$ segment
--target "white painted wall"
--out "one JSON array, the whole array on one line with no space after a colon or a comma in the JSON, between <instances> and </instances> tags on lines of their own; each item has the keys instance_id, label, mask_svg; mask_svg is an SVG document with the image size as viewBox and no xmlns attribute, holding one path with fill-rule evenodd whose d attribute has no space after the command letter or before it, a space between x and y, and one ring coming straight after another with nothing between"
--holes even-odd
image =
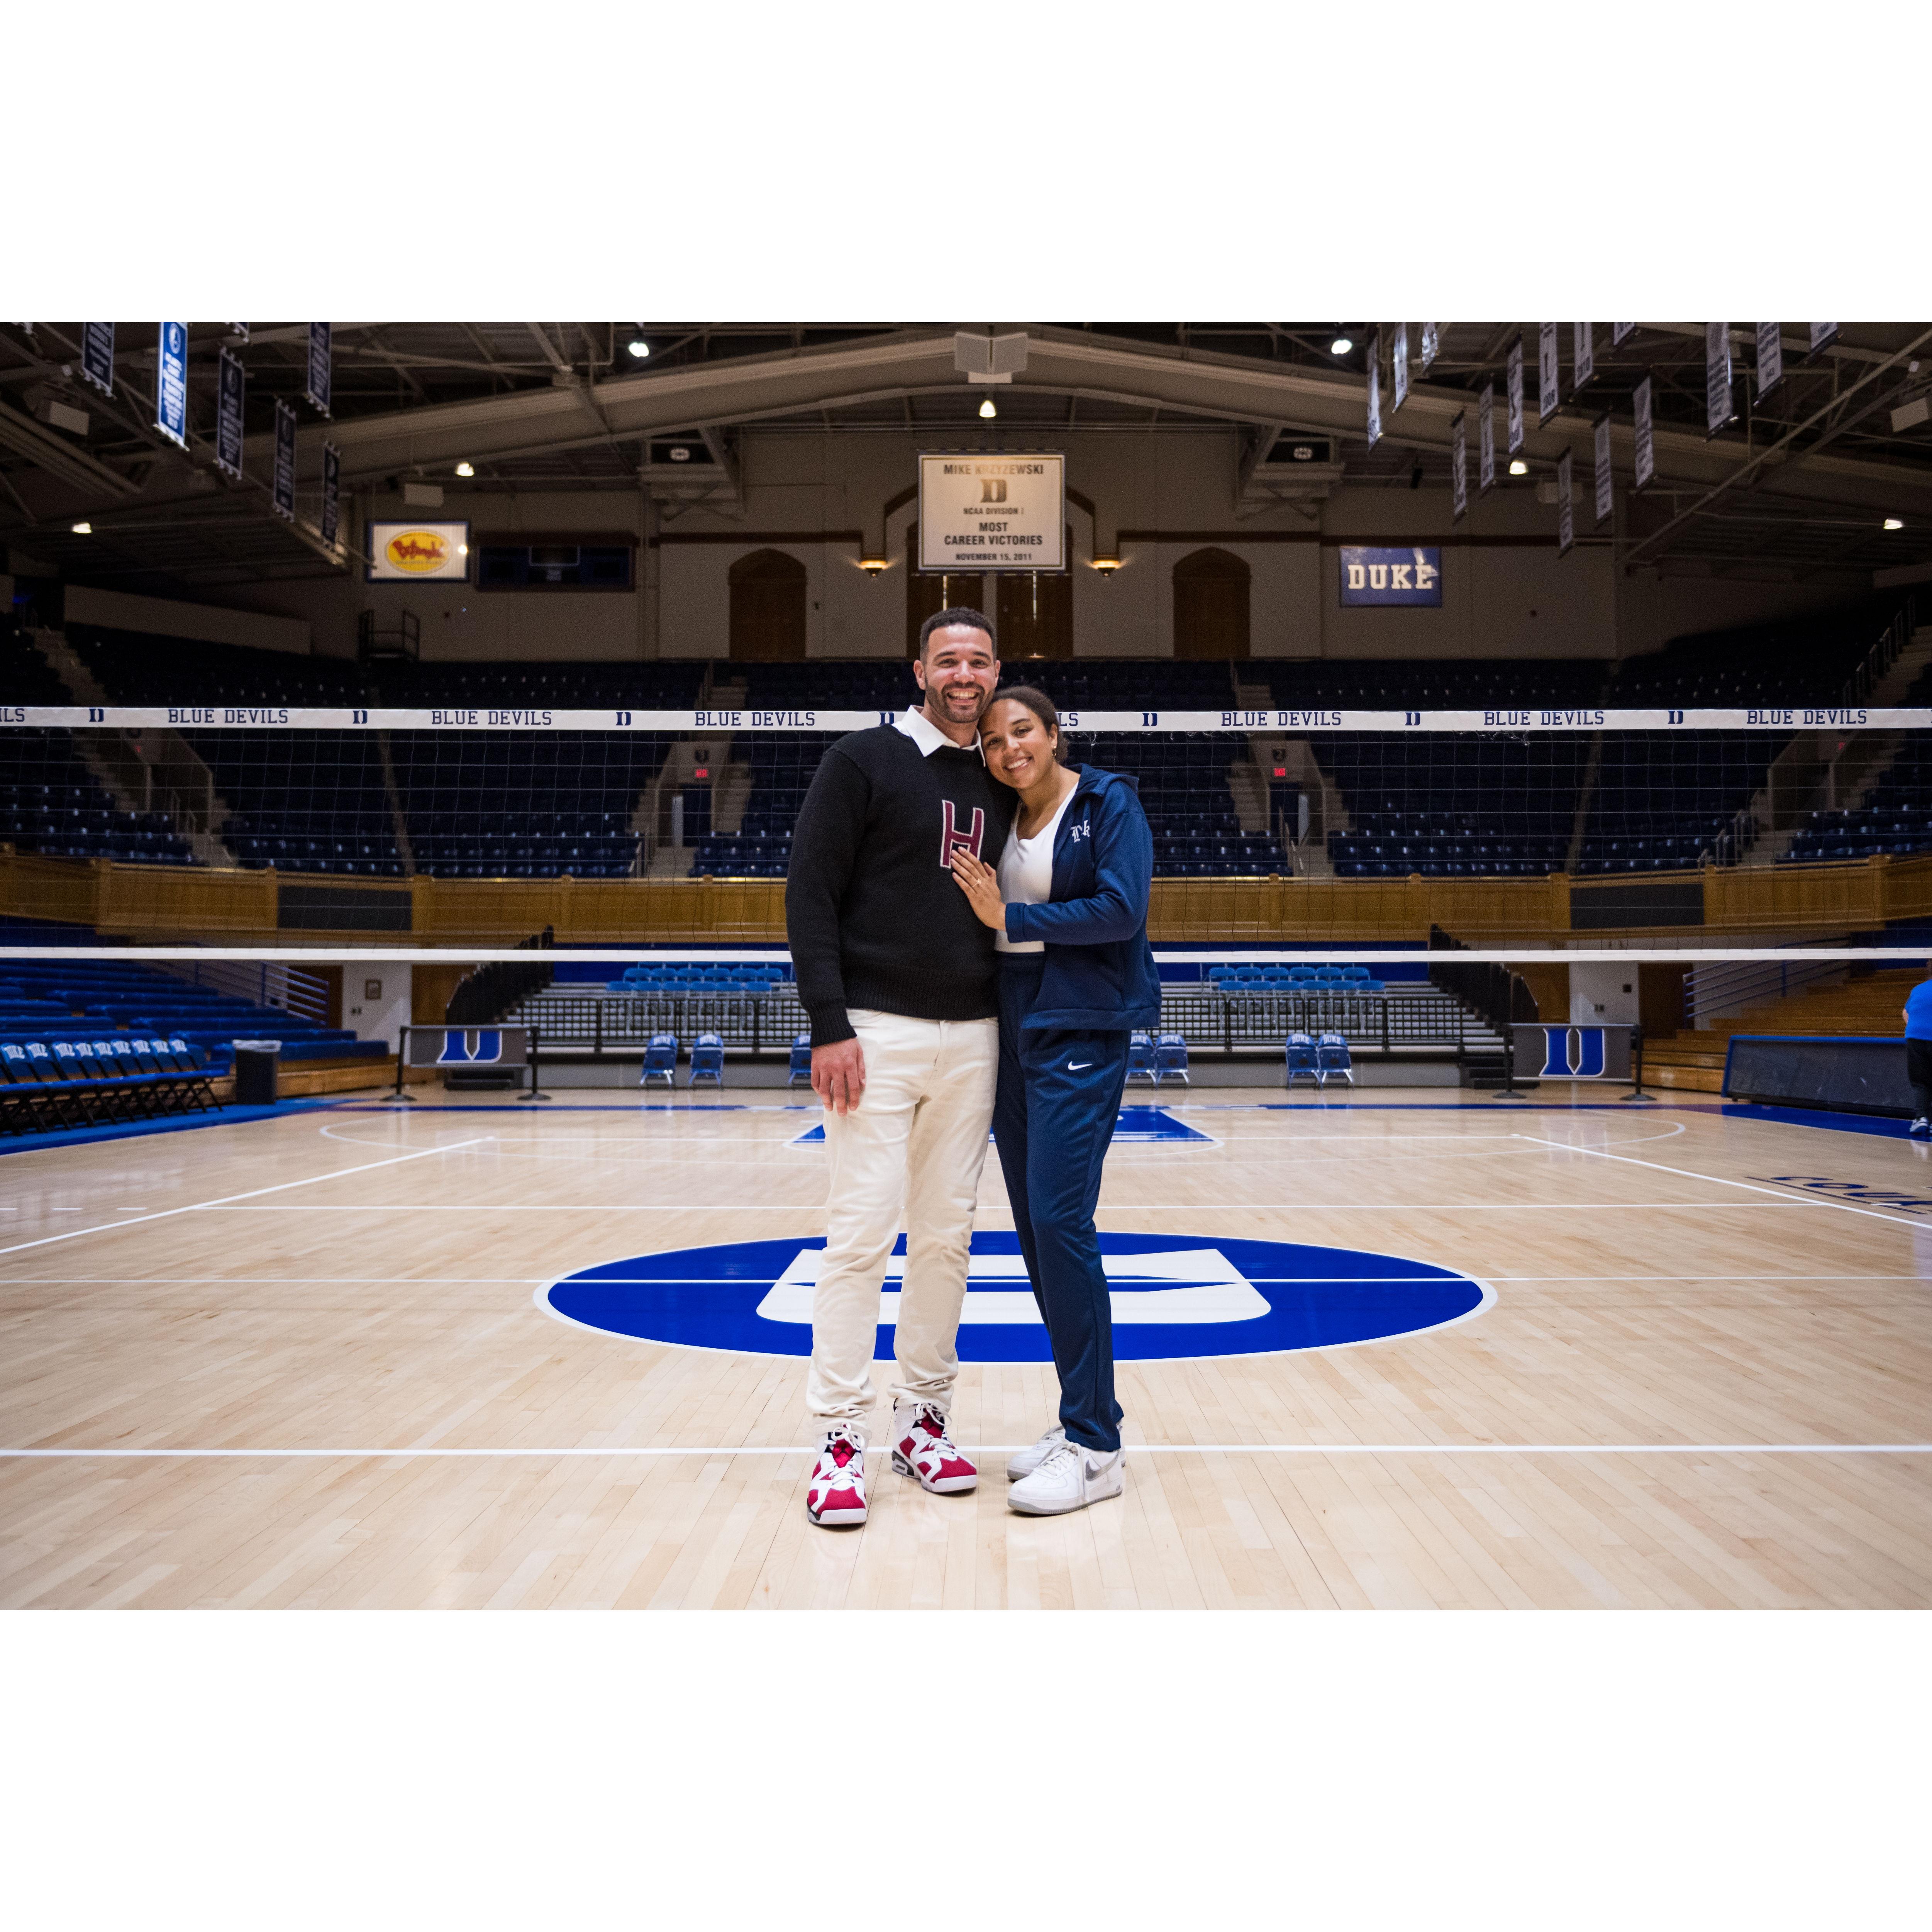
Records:
<instances>
[{"instance_id":1,"label":"white painted wall","mask_svg":"<svg viewBox=\"0 0 1932 1932\"><path fill-rule=\"evenodd\" d=\"M411 1022L412 967L394 963L360 963L350 960L343 966L343 1026L365 1040L382 1040L393 1052L398 1048L400 1028Z\"/></svg>"},{"instance_id":2,"label":"white painted wall","mask_svg":"<svg viewBox=\"0 0 1932 1932\"><path fill-rule=\"evenodd\" d=\"M307 655L310 650L311 626L304 617L270 616L230 608L163 599L75 584L67 586L63 599L65 620L189 639Z\"/></svg>"},{"instance_id":3,"label":"white painted wall","mask_svg":"<svg viewBox=\"0 0 1932 1932\"><path fill-rule=\"evenodd\" d=\"M1639 1018L1638 975L1636 964L1571 962L1569 967L1570 1024L1636 1024Z\"/></svg>"}]
</instances>

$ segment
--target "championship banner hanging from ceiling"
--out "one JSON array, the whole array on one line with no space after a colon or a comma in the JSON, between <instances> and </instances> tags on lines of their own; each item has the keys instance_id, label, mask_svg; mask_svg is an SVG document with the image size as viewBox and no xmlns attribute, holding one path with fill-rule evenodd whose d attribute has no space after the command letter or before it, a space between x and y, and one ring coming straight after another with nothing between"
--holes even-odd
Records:
<instances>
[{"instance_id":1,"label":"championship banner hanging from ceiling","mask_svg":"<svg viewBox=\"0 0 1932 1932\"><path fill-rule=\"evenodd\" d=\"M1595 522L1600 526L1611 518L1614 507L1614 480L1612 464L1612 444L1610 416L1606 412L1598 418L1593 427L1593 450Z\"/></svg>"},{"instance_id":2,"label":"championship banner hanging from ceiling","mask_svg":"<svg viewBox=\"0 0 1932 1932\"><path fill-rule=\"evenodd\" d=\"M1582 389L1594 377L1593 323L1577 322L1573 325L1573 392Z\"/></svg>"},{"instance_id":3,"label":"championship banner hanging from ceiling","mask_svg":"<svg viewBox=\"0 0 1932 1932\"><path fill-rule=\"evenodd\" d=\"M1396 325L1391 350L1392 392L1392 410L1400 410L1407 400L1409 387L1408 352L1408 325L1402 323Z\"/></svg>"},{"instance_id":4,"label":"championship banner hanging from ceiling","mask_svg":"<svg viewBox=\"0 0 1932 1932\"><path fill-rule=\"evenodd\" d=\"M164 436L184 449L188 447L186 362L187 334L185 325L178 322L162 322L159 327L155 427Z\"/></svg>"},{"instance_id":5,"label":"championship banner hanging from ceiling","mask_svg":"<svg viewBox=\"0 0 1932 1932\"><path fill-rule=\"evenodd\" d=\"M330 416L332 382L332 324L312 322L309 325L305 398L322 416Z\"/></svg>"},{"instance_id":6,"label":"championship banner hanging from ceiling","mask_svg":"<svg viewBox=\"0 0 1932 1932\"><path fill-rule=\"evenodd\" d=\"M1780 323L1759 322L1756 326L1756 400L1762 401L1783 380L1783 350Z\"/></svg>"},{"instance_id":7,"label":"championship banner hanging from ceiling","mask_svg":"<svg viewBox=\"0 0 1932 1932\"><path fill-rule=\"evenodd\" d=\"M320 531L324 544L332 548L337 546L339 524L340 490L340 453L335 446L325 442L322 454L322 492Z\"/></svg>"},{"instance_id":8,"label":"championship banner hanging from ceiling","mask_svg":"<svg viewBox=\"0 0 1932 1932\"><path fill-rule=\"evenodd\" d=\"M919 572L925 574L1021 571L1061 573L1066 570L1064 452L1007 453L922 452L919 458Z\"/></svg>"},{"instance_id":9,"label":"championship banner hanging from ceiling","mask_svg":"<svg viewBox=\"0 0 1932 1932\"><path fill-rule=\"evenodd\" d=\"M1437 546L1380 547L1340 546L1339 549L1340 603L1344 606L1391 605L1439 608L1442 602L1440 547Z\"/></svg>"},{"instance_id":10,"label":"championship banner hanging from ceiling","mask_svg":"<svg viewBox=\"0 0 1932 1932\"><path fill-rule=\"evenodd\" d=\"M1467 445L1467 410L1459 412L1451 423L1451 442L1452 520L1460 520L1468 510Z\"/></svg>"},{"instance_id":11,"label":"championship banner hanging from ceiling","mask_svg":"<svg viewBox=\"0 0 1932 1932\"><path fill-rule=\"evenodd\" d=\"M1524 342L1520 335L1509 352L1507 368L1507 451L1512 457L1522 449L1524 438Z\"/></svg>"},{"instance_id":12,"label":"championship banner hanging from ceiling","mask_svg":"<svg viewBox=\"0 0 1932 1932\"><path fill-rule=\"evenodd\" d=\"M1648 486L1654 476L1652 377L1646 374L1634 392L1634 486L1640 492Z\"/></svg>"},{"instance_id":13,"label":"championship banner hanging from ceiling","mask_svg":"<svg viewBox=\"0 0 1932 1932\"><path fill-rule=\"evenodd\" d=\"M1574 543L1574 522L1573 501L1574 465L1571 451L1567 447L1560 453L1556 467L1556 493L1558 514L1558 557L1567 554Z\"/></svg>"},{"instance_id":14,"label":"championship banner hanging from ceiling","mask_svg":"<svg viewBox=\"0 0 1932 1932\"><path fill-rule=\"evenodd\" d=\"M1538 404L1539 428L1546 424L1557 410L1560 400L1560 372L1558 325L1552 322L1539 324Z\"/></svg>"},{"instance_id":15,"label":"championship banner hanging from ceiling","mask_svg":"<svg viewBox=\"0 0 1932 1932\"><path fill-rule=\"evenodd\" d=\"M1634 333L1636 326L1634 322L1612 322L1612 345L1613 348L1618 347Z\"/></svg>"},{"instance_id":16,"label":"championship banner hanging from ceiling","mask_svg":"<svg viewBox=\"0 0 1932 1932\"><path fill-rule=\"evenodd\" d=\"M241 361L225 346L220 351L214 459L217 467L234 478L240 479L243 473L245 371Z\"/></svg>"},{"instance_id":17,"label":"championship banner hanging from ceiling","mask_svg":"<svg viewBox=\"0 0 1932 1932\"><path fill-rule=\"evenodd\" d=\"M83 379L108 397L112 394L115 324L90 322L82 325L81 374Z\"/></svg>"},{"instance_id":18,"label":"championship banner hanging from ceiling","mask_svg":"<svg viewBox=\"0 0 1932 1932\"><path fill-rule=\"evenodd\" d=\"M1707 322L1705 326L1706 364L1706 394L1707 436L1715 436L1734 419L1732 365L1728 322Z\"/></svg>"},{"instance_id":19,"label":"championship banner hanging from ceiling","mask_svg":"<svg viewBox=\"0 0 1932 1932\"><path fill-rule=\"evenodd\" d=\"M1478 487L1480 494L1486 494L1496 486L1496 454L1494 418L1495 389L1492 380L1485 382L1478 398Z\"/></svg>"},{"instance_id":20,"label":"championship banner hanging from ceiling","mask_svg":"<svg viewBox=\"0 0 1932 1932\"><path fill-rule=\"evenodd\" d=\"M369 560L366 574L368 580L401 582L463 580L467 577L470 525L466 520L451 522L371 521L367 526Z\"/></svg>"},{"instance_id":21,"label":"championship banner hanging from ceiling","mask_svg":"<svg viewBox=\"0 0 1932 1932\"><path fill-rule=\"evenodd\" d=\"M1366 442L1372 449L1382 434L1379 371L1380 354L1380 330L1371 331L1368 341Z\"/></svg>"},{"instance_id":22,"label":"championship banner hanging from ceiling","mask_svg":"<svg viewBox=\"0 0 1932 1932\"><path fill-rule=\"evenodd\" d=\"M295 516L296 421L293 408L278 398L275 411L275 439L273 482L273 499L275 512L287 520L292 521Z\"/></svg>"},{"instance_id":23,"label":"championship banner hanging from ceiling","mask_svg":"<svg viewBox=\"0 0 1932 1932\"><path fill-rule=\"evenodd\" d=\"M1418 362L1420 374L1426 374L1439 353L1439 324L1426 322L1421 325Z\"/></svg>"},{"instance_id":24,"label":"championship banner hanging from ceiling","mask_svg":"<svg viewBox=\"0 0 1932 1932\"><path fill-rule=\"evenodd\" d=\"M1812 322L1808 324L1808 354L1815 355L1835 340L1840 326L1838 322Z\"/></svg>"}]
</instances>

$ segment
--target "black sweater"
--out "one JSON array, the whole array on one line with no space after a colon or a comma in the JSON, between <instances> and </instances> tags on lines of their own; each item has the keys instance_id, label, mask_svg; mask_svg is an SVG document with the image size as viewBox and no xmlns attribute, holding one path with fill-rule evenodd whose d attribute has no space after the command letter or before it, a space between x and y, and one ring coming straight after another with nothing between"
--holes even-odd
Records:
<instances>
[{"instance_id":1,"label":"black sweater","mask_svg":"<svg viewBox=\"0 0 1932 1932\"><path fill-rule=\"evenodd\" d=\"M926 756L909 736L888 724L848 735L829 748L814 775L794 831L786 902L788 940L814 1046L852 1038L848 1006L937 1020L974 1020L996 1016L997 956L992 932L978 920L950 868L950 848L963 843L988 864L997 864L1011 824L1016 794L989 776L977 749L942 746Z\"/></svg>"}]
</instances>

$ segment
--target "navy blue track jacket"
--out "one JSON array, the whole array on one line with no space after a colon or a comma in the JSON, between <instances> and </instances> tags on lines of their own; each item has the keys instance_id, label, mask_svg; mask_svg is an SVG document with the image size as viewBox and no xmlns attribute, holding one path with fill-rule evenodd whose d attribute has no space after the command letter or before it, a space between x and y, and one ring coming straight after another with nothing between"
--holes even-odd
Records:
<instances>
[{"instance_id":1,"label":"navy blue track jacket","mask_svg":"<svg viewBox=\"0 0 1932 1932\"><path fill-rule=\"evenodd\" d=\"M1084 764L1054 840L1050 902L1042 904L1006 904L1004 927L1009 940L1045 942L1043 980L1024 1028L1099 1031L1154 1028L1160 1023L1161 988L1146 929L1153 860L1151 835L1132 778Z\"/></svg>"}]
</instances>

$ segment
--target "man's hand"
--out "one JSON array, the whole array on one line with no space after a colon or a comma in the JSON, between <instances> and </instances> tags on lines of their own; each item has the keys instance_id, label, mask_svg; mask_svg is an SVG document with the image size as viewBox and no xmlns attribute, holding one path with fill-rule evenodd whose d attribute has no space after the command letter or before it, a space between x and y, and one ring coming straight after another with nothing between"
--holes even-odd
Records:
<instances>
[{"instance_id":1,"label":"man's hand","mask_svg":"<svg viewBox=\"0 0 1932 1932\"><path fill-rule=\"evenodd\" d=\"M860 1040L854 1037L828 1046L812 1048L811 1086L828 1111L841 1115L858 1108L866 1082L864 1054Z\"/></svg>"}]
</instances>

